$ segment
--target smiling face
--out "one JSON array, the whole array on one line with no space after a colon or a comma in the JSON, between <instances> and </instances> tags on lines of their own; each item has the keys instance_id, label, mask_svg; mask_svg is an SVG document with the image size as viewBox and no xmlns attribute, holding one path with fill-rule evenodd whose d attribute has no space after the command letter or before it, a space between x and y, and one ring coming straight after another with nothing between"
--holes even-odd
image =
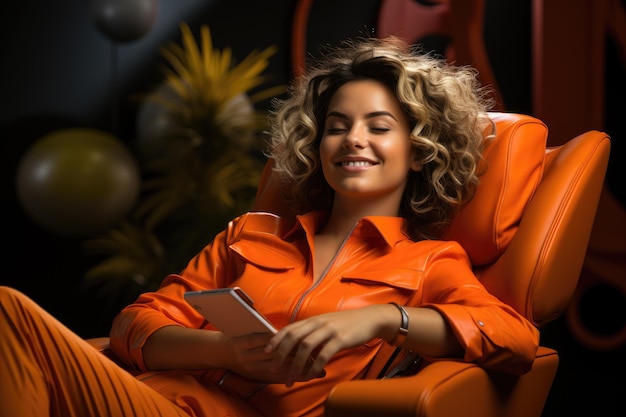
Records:
<instances>
[{"instance_id":1,"label":"smiling face","mask_svg":"<svg viewBox=\"0 0 626 417\"><path fill-rule=\"evenodd\" d=\"M421 166L416 160L409 138L409 123L395 95L383 84L374 80L349 81L338 89L330 102L320 146L320 158L325 179L335 192L335 204L375 204L378 215L397 215L402 195L410 171L419 171Z\"/></svg>"}]
</instances>

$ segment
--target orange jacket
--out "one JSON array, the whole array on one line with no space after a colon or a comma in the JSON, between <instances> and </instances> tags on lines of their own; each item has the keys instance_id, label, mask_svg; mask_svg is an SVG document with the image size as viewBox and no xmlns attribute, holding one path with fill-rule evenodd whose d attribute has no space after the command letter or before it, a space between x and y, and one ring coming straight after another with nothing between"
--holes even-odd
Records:
<instances>
[{"instance_id":1,"label":"orange jacket","mask_svg":"<svg viewBox=\"0 0 626 417\"><path fill-rule=\"evenodd\" d=\"M183 292L240 285L254 301L255 307L279 329L287 323L326 312L351 309L373 304L394 302L408 306L428 306L441 312L448 320L465 352L464 360L477 362L487 367L514 373L522 373L528 370L535 356L539 338L538 330L511 308L488 293L474 275L467 255L458 243L450 241L411 241L402 231L402 219L394 217L367 217L358 223L339 250L327 271L317 282L313 282L312 267L313 237L326 218L326 212L315 212L298 217L295 226L269 213L248 213L232 221L225 230L191 260L182 273L169 275L158 291L141 295L135 303L125 308L114 321L111 333L111 347L122 360L141 370L146 371L142 356L142 347L147 337L162 326L173 325L212 329L200 314L184 301ZM235 375L234 390L245 396L248 390L260 389L249 401L268 415L305 415L305 409L321 407L331 387L339 381L362 378L365 370L383 344L384 340L373 340L366 345L341 352L326 365L327 376L287 388L281 384L255 388ZM200 377L216 381L224 376L225 370L210 370Z\"/></svg>"}]
</instances>

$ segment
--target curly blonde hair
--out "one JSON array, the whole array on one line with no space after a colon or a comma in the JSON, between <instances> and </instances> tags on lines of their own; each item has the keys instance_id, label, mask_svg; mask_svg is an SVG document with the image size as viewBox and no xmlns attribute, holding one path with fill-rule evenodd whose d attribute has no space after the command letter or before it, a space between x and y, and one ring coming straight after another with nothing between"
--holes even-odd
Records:
<instances>
[{"instance_id":1,"label":"curly blonde hair","mask_svg":"<svg viewBox=\"0 0 626 417\"><path fill-rule=\"evenodd\" d=\"M471 198L479 180L477 171L488 131L493 132L494 127L487 113L492 105L487 90L479 84L476 70L467 66L452 66L394 37L381 39L372 37L346 40L311 64L306 75L296 80L290 85L286 99L274 100L270 115L270 138L267 156L274 160L274 173L283 181L286 200L299 212L331 208L333 191L325 181L320 165L319 148L329 102L336 91L345 83L356 80L370 79L380 81L394 92L410 123L410 140L421 160L423 170L410 174L401 205L400 214L405 220L405 233L414 240L438 238L460 206Z\"/></svg>"}]
</instances>

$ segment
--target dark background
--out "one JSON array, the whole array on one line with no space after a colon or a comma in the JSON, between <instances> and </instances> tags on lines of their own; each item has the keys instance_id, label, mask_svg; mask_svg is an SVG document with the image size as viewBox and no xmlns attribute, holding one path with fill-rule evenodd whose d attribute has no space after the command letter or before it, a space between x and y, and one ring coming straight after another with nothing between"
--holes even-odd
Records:
<instances>
[{"instance_id":1,"label":"dark background","mask_svg":"<svg viewBox=\"0 0 626 417\"><path fill-rule=\"evenodd\" d=\"M179 22L187 22L196 33L201 24L209 24L215 48L231 47L235 57L242 59L254 49L278 46L278 52L270 58L269 85L286 84L291 76L291 28L295 4L293 0L160 0L158 17L152 29L138 40L124 43L111 42L95 25L90 13L90 2L83 0L23 0L5 4L1 17L2 61L0 83L2 109L0 113L2 228L4 239L0 284L19 288L82 337L106 336L112 318L122 305L111 304L83 285L83 274L95 260L85 255L81 240L50 233L31 221L20 206L15 189L15 173L21 158L31 144L48 132L67 127L92 127L111 132L128 145L132 145L136 132L135 124L139 103L131 98L138 93L149 92L162 81L160 47L168 41L180 41ZM591 411L598 416L625 415L626 372L623 360L625 349L599 353L580 346L569 334L560 318L543 329L541 343L559 350L561 365L544 413L546 417ZM491 64L509 111L531 114L531 1L513 0L488 0L486 4L485 39ZM333 44L346 37L357 36L374 28L378 1L343 1L319 0L311 8L308 45L314 55L318 44ZM608 70L623 92L623 69L613 60ZM615 136L624 130L608 130L621 123L619 112L614 111L604 130ZM608 180L613 181L620 174L613 159ZM432 40L432 48L438 47L437 40ZM259 103L262 110L269 103Z\"/></svg>"}]
</instances>

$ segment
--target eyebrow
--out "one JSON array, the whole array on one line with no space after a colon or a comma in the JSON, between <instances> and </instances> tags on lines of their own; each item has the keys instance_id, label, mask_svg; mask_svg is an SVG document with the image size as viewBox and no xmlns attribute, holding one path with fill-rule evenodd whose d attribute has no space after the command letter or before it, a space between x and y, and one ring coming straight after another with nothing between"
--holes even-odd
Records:
<instances>
[{"instance_id":1,"label":"eyebrow","mask_svg":"<svg viewBox=\"0 0 626 417\"><path fill-rule=\"evenodd\" d=\"M398 119L391 113L387 111L373 111L375 112L367 113L365 116L366 119L376 118L377 117L386 116L390 117L396 121L398 121ZM332 116L348 120L349 118L346 114L336 111L332 111L327 114L327 118Z\"/></svg>"}]
</instances>

